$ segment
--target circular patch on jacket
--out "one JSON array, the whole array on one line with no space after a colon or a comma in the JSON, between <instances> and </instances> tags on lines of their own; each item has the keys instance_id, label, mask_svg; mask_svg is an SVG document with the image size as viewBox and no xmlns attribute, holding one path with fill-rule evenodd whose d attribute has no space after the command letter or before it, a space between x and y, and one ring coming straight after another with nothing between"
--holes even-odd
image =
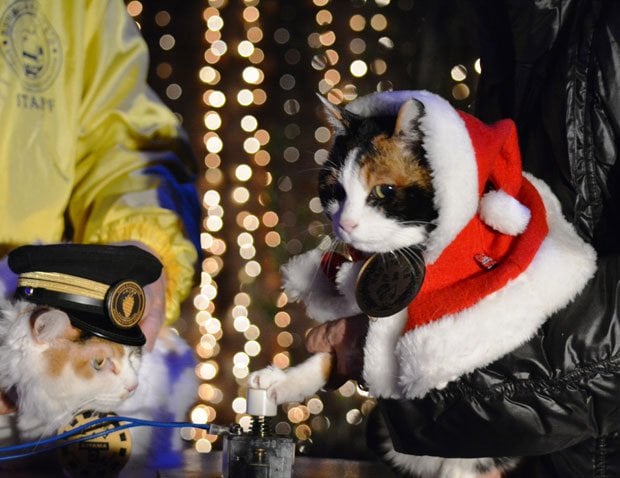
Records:
<instances>
[{"instance_id":1,"label":"circular patch on jacket","mask_svg":"<svg viewBox=\"0 0 620 478\"><path fill-rule=\"evenodd\" d=\"M40 13L38 3L34 1L27 1L17 0L7 7L0 18L0 49L6 60L17 75L23 87L31 91L44 91L52 84L59 74L62 62L62 46L58 35L48 20Z\"/></svg>"},{"instance_id":2,"label":"circular patch on jacket","mask_svg":"<svg viewBox=\"0 0 620 478\"><path fill-rule=\"evenodd\" d=\"M121 424L117 421L106 421L64 439L70 443L59 449L59 460L62 467L69 476L80 477L97 476L101 477L116 476L129 460L132 444L130 430L115 430ZM117 415L113 413L103 413L91 411L85 411L75 416L68 425L59 430L59 434L72 431L79 427L86 425L100 418ZM86 437L107 432L99 437L89 439ZM83 441L71 442L71 440L83 439Z\"/></svg>"},{"instance_id":3,"label":"circular patch on jacket","mask_svg":"<svg viewBox=\"0 0 620 478\"><path fill-rule=\"evenodd\" d=\"M122 281L110 287L107 293L106 300L106 304L108 315L115 325L121 328L130 328L138 324L143 315L145 306L145 295L141 286L135 282L131 281Z\"/></svg>"},{"instance_id":4,"label":"circular patch on jacket","mask_svg":"<svg viewBox=\"0 0 620 478\"><path fill-rule=\"evenodd\" d=\"M364 313L371 317L387 317L405 309L417 294L422 284L425 273L425 264L419 249L407 248L395 252L375 254L366 260L358 275L355 292L357 304Z\"/></svg>"}]
</instances>

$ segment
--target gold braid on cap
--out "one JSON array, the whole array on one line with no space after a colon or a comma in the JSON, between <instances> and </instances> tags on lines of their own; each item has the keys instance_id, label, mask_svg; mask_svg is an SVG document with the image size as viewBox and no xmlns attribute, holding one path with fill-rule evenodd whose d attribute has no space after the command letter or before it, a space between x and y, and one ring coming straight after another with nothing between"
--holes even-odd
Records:
<instances>
[{"instance_id":1,"label":"gold braid on cap","mask_svg":"<svg viewBox=\"0 0 620 478\"><path fill-rule=\"evenodd\" d=\"M18 287L24 287L41 288L61 293L80 295L99 300L104 300L106 293L109 289L109 285L95 281L67 274L52 272L28 272L20 274L18 281Z\"/></svg>"}]
</instances>

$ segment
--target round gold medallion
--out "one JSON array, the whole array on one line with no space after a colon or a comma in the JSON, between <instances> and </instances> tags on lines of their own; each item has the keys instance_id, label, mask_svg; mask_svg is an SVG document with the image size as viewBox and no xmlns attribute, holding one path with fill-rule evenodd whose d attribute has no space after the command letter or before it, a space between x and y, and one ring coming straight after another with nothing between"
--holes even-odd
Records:
<instances>
[{"instance_id":1,"label":"round gold medallion","mask_svg":"<svg viewBox=\"0 0 620 478\"><path fill-rule=\"evenodd\" d=\"M129 328L134 326L139 323L143 315L145 306L145 295L143 290L140 285L132 281L123 281L111 287L107 294L106 304L109 316L116 325L121 328Z\"/></svg>"},{"instance_id":2,"label":"round gold medallion","mask_svg":"<svg viewBox=\"0 0 620 478\"><path fill-rule=\"evenodd\" d=\"M375 254L365 261L358 275L356 283L356 301L362 312L372 317L386 317L394 314L406 308L415 297L421 288L425 274L425 265L421 251L415 248L406 248L391 253Z\"/></svg>"}]
</instances>

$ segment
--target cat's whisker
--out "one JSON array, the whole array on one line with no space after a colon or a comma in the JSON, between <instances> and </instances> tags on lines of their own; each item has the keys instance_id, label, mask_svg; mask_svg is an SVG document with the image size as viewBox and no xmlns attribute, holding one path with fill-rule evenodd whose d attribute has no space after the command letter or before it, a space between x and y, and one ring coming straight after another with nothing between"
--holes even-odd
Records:
<instances>
[{"instance_id":1,"label":"cat's whisker","mask_svg":"<svg viewBox=\"0 0 620 478\"><path fill-rule=\"evenodd\" d=\"M40 441L52 435L56 434L58 430L62 425L67 424L72 417L78 412L75 411L66 411L55 417L49 422L45 425L41 432L34 448L40 443ZM91 400L87 401L90 402Z\"/></svg>"},{"instance_id":2,"label":"cat's whisker","mask_svg":"<svg viewBox=\"0 0 620 478\"><path fill-rule=\"evenodd\" d=\"M330 240L329 247L325 250L324 254L334 253L338 253L338 247L344 244L344 243L331 235L327 235ZM322 272L322 268L320 264L316 267L312 279L313 283L317 278L317 275ZM332 256L329 257L327 264L327 268L329 269L332 263Z\"/></svg>"},{"instance_id":3,"label":"cat's whisker","mask_svg":"<svg viewBox=\"0 0 620 478\"><path fill-rule=\"evenodd\" d=\"M423 226L429 229L429 230L433 230L436 226L437 225L430 221L420 220L406 220L408 221L404 221L400 222L401 225L406 226Z\"/></svg>"},{"instance_id":4,"label":"cat's whisker","mask_svg":"<svg viewBox=\"0 0 620 478\"><path fill-rule=\"evenodd\" d=\"M105 400L105 396L100 395L97 397L92 397L84 401L74 410L63 412L46 425L43 430L39 439L39 441L50 435L55 434L60 427L68 423L73 417L79 413L89 409L89 405L94 403L103 399ZM110 394L111 398L112 394Z\"/></svg>"},{"instance_id":5,"label":"cat's whisker","mask_svg":"<svg viewBox=\"0 0 620 478\"><path fill-rule=\"evenodd\" d=\"M415 254L411 251L407 249L403 249L396 251L400 257L406 261L409 265L409 266L413 268L417 265L418 266L423 265L422 262L423 262L419 256Z\"/></svg>"},{"instance_id":6,"label":"cat's whisker","mask_svg":"<svg viewBox=\"0 0 620 478\"><path fill-rule=\"evenodd\" d=\"M417 266L417 269L424 270L425 268L425 264L424 259L421 254L415 253L413 250L407 249L402 250L403 255L407 258L412 266Z\"/></svg>"},{"instance_id":7,"label":"cat's whisker","mask_svg":"<svg viewBox=\"0 0 620 478\"><path fill-rule=\"evenodd\" d=\"M289 239L297 239L303 243L311 235L314 239L317 235L321 239L330 234L324 234L319 236L319 232L325 231L330 228L330 225L325 223L316 224L312 223L311 226L306 225L305 227L298 226L297 224L293 225L281 224L279 226L280 230L287 233Z\"/></svg>"},{"instance_id":8,"label":"cat's whisker","mask_svg":"<svg viewBox=\"0 0 620 478\"><path fill-rule=\"evenodd\" d=\"M419 254L415 253L413 249L411 248L402 248L404 249L399 249L398 252L405 257L409 259L411 259L416 262L422 262L423 260Z\"/></svg>"},{"instance_id":9,"label":"cat's whisker","mask_svg":"<svg viewBox=\"0 0 620 478\"><path fill-rule=\"evenodd\" d=\"M315 224L317 223L313 223L308 227L307 231L312 235L314 235L319 231L323 231L327 229L331 225L323 223Z\"/></svg>"},{"instance_id":10,"label":"cat's whisker","mask_svg":"<svg viewBox=\"0 0 620 478\"><path fill-rule=\"evenodd\" d=\"M295 173L296 176L302 174L304 174L310 172L315 172L320 171L325 168L324 167L320 165L315 166L317 167L308 168L304 168L297 171Z\"/></svg>"},{"instance_id":11,"label":"cat's whisker","mask_svg":"<svg viewBox=\"0 0 620 478\"><path fill-rule=\"evenodd\" d=\"M286 175L293 178L297 178L301 176L307 177L309 172L310 173L315 173L320 171L324 168L321 166L316 166L318 167L306 168L300 169Z\"/></svg>"}]
</instances>

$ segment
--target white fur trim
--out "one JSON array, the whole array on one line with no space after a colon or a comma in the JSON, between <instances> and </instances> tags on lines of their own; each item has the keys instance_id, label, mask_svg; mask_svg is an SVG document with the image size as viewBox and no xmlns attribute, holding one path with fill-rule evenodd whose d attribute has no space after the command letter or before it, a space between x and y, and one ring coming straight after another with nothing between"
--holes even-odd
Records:
<instances>
[{"instance_id":1,"label":"white fur trim","mask_svg":"<svg viewBox=\"0 0 620 478\"><path fill-rule=\"evenodd\" d=\"M364 349L364 362L363 377L369 388L370 394L377 397L399 398L398 385L399 376L395 356L395 348L407 320L407 311L405 310L389 317L371 319Z\"/></svg>"},{"instance_id":2,"label":"white fur trim","mask_svg":"<svg viewBox=\"0 0 620 478\"><path fill-rule=\"evenodd\" d=\"M529 222L531 215L530 210L516 199L502 190L494 190L486 193L481 199L479 209L480 219L497 231L514 236L522 233L526 228Z\"/></svg>"},{"instance_id":3,"label":"white fur trim","mask_svg":"<svg viewBox=\"0 0 620 478\"><path fill-rule=\"evenodd\" d=\"M476 213L478 208L478 169L472 142L464 122L455 109L444 99L427 91L400 91L376 93L362 97L348 104L345 109L360 116L367 117L376 114L397 114L401 105L407 100L415 98L424 104L425 112L419 124L424 136L423 144L433 173L433 184L435 191L434 204L438 212L438 218L435 222L437 227L430 233L424 255L427 264L433 264L443 251L454 239Z\"/></svg>"},{"instance_id":4,"label":"white fur trim","mask_svg":"<svg viewBox=\"0 0 620 478\"><path fill-rule=\"evenodd\" d=\"M582 240L571 225L563 218L558 201L545 183L525 174L541 194L546 208L549 232L529 267L519 276L500 290L482 299L474 306L454 315L448 315L428 325L412 330L400 339L396 351L400 373L399 377L402 395L410 398L421 397L429 391L455 379L463 374L490 363L529 340L550 315L564 307L580 292L596 270L596 255L594 249Z\"/></svg>"},{"instance_id":5,"label":"white fur trim","mask_svg":"<svg viewBox=\"0 0 620 478\"><path fill-rule=\"evenodd\" d=\"M370 322L365 351L364 377L373 396L419 398L434 388L439 388L463 374L490 363L529 340L550 315L564 307L581 291L596 270L596 255L594 249L583 241L561 214L559 202L545 183L524 173L540 193L546 208L549 232L529 267L518 277L510 282L503 288L479 301L475 306L410 331L398 339L406 320L406 310L394 316Z\"/></svg>"},{"instance_id":6,"label":"white fur trim","mask_svg":"<svg viewBox=\"0 0 620 478\"><path fill-rule=\"evenodd\" d=\"M419 456L403 454L392 450L386 453L383 458L386 461L393 467L402 473L413 477L424 478L479 478L481 475L479 469L483 469L500 473L501 469L497 468L492 458L449 458L426 456Z\"/></svg>"}]
</instances>

